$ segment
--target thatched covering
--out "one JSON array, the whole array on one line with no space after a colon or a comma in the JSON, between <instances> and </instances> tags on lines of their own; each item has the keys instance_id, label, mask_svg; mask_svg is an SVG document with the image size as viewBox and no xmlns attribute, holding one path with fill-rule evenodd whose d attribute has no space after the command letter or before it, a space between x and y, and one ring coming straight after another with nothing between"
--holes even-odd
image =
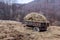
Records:
<instances>
[{"instance_id":1,"label":"thatched covering","mask_svg":"<svg viewBox=\"0 0 60 40\"><path fill-rule=\"evenodd\" d=\"M24 18L25 21L46 21L46 20L45 16L39 13L32 12L32 13L27 14Z\"/></svg>"}]
</instances>

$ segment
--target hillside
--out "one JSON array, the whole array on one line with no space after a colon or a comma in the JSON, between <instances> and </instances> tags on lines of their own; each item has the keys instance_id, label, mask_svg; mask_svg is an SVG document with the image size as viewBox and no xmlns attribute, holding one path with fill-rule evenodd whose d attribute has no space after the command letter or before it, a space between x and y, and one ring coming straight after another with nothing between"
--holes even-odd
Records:
<instances>
[{"instance_id":1,"label":"hillside","mask_svg":"<svg viewBox=\"0 0 60 40\"><path fill-rule=\"evenodd\" d=\"M47 17L46 18L51 22L49 23L55 23L56 21L60 22L60 0L36 0L34 1L33 1L27 4L20 4L14 3L11 5L6 4L2 2L0 2L0 19L3 20L10 20L21 21L22 23L24 16L25 18L25 15L30 13L31 12L39 12L37 13L43 12L43 15ZM60 23L59 24L60 26Z\"/></svg>"},{"instance_id":2,"label":"hillside","mask_svg":"<svg viewBox=\"0 0 60 40\"><path fill-rule=\"evenodd\" d=\"M60 5L59 7L60 3L60 0L36 0L34 1L29 3L22 7L23 12L27 14L27 13L32 12L38 12L42 11L44 14L49 20L52 19L56 20L60 20L59 16L60 14ZM51 19L49 19L49 18L50 18Z\"/></svg>"},{"instance_id":3,"label":"hillside","mask_svg":"<svg viewBox=\"0 0 60 40\"><path fill-rule=\"evenodd\" d=\"M0 20L0 40L59 40L60 38L60 27L52 26L49 27L47 31L43 32L37 32L30 29L26 29L28 28L23 24L21 22L13 21L4 20Z\"/></svg>"}]
</instances>

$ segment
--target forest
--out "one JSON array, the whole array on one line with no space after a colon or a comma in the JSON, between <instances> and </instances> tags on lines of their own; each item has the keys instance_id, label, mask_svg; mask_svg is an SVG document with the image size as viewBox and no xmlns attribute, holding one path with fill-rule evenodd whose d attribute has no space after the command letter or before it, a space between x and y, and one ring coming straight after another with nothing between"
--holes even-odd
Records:
<instances>
[{"instance_id":1,"label":"forest","mask_svg":"<svg viewBox=\"0 0 60 40\"><path fill-rule=\"evenodd\" d=\"M0 19L3 20L11 20L22 21L24 16L29 13L32 12L39 12L37 13L42 12L43 12L43 16L44 14L51 23L60 22L60 3L59 2L60 0L56 1L57 0L35 0L27 4L22 4L12 3L13 4L8 3L10 4L0 1Z\"/></svg>"}]
</instances>

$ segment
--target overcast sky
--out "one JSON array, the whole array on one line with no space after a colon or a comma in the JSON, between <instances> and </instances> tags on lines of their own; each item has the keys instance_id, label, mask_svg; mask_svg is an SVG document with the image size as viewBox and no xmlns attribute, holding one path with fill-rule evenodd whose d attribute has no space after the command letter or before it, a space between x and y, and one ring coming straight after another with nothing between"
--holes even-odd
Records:
<instances>
[{"instance_id":1,"label":"overcast sky","mask_svg":"<svg viewBox=\"0 0 60 40\"><path fill-rule=\"evenodd\" d=\"M28 3L34 0L17 0L18 3Z\"/></svg>"},{"instance_id":2,"label":"overcast sky","mask_svg":"<svg viewBox=\"0 0 60 40\"><path fill-rule=\"evenodd\" d=\"M16 3L22 3L20 4L28 3L34 0L0 0L2 2L9 3L13 3L11 2Z\"/></svg>"}]
</instances>

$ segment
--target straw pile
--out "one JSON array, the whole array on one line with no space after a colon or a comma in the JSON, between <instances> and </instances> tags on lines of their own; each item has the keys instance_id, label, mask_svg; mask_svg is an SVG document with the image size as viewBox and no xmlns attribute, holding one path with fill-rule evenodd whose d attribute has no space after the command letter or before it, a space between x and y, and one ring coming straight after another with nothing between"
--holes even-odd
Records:
<instances>
[{"instance_id":1,"label":"straw pile","mask_svg":"<svg viewBox=\"0 0 60 40\"><path fill-rule=\"evenodd\" d=\"M44 15L37 13L33 12L28 14L24 17L25 22L26 21L39 21L37 22L42 21L46 21L46 19Z\"/></svg>"}]
</instances>

